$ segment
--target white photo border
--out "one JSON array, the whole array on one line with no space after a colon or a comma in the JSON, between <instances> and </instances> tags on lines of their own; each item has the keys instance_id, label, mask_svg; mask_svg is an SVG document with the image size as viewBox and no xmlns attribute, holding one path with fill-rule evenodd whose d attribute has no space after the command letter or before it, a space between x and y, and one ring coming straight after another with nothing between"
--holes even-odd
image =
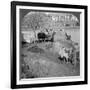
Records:
<instances>
[{"instance_id":1,"label":"white photo border","mask_svg":"<svg viewBox=\"0 0 90 90\"><path fill-rule=\"evenodd\" d=\"M84 9L80 9L66 8L58 8L54 7L56 8L51 7L47 8L49 7L42 7L42 8L38 6L37 7L35 6L16 6L16 44L17 42L16 47L17 47L16 50L17 51L16 54L17 58L16 56L16 85L35 84L46 83L65 82L81 81L84 81L84 76L85 78L84 73L85 73L84 68L85 67L84 64L84 42L85 44L84 39L85 37L84 34L85 36L84 31L85 26L84 23L84 19L85 21L84 17L85 19L84 12L85 12ZM20 21L19 17L20 19L19 15L20 17L19 13L20 15L19 10L21 9L26 9L39 10L43 10L47 11L45 10L50 11L48 10L55 11L65 11L72 12L70 11L77 12L81 12L80 17L80 76L75 76L61 77L56 77L42 78L28 79L21 79L20 81L20 74L19 76L20 68L19 64L20 66L19 62L20 63L19 61L21 60L19 59L20 57L19 53L20 47L19 48L20 44L19 46L20 42L19 44L20 40L19 42L20 38L20 35L19 37L20 33L20 25L19 21L20 23L19 19Z\"/></svg>"}]
</instances>

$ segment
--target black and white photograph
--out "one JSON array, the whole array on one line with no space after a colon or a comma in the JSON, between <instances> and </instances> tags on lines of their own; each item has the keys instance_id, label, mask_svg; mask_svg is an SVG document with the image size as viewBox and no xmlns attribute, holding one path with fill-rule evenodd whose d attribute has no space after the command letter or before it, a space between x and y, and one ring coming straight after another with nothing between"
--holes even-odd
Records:
<instances>
[{"instance_id":1,"label":"black and white photograph","mask_svg":"<svg viewBox=\"0 0 90 90\"><path fill-rule=\"evenodd\" d=\"M80 74L80 12L51 12L35 11L23 9L20 9L20 33L21 31L20 38L20 77L21 79L26 78L34 78L51 77L55 77L74 76L79 76Z\"/></svg>"},{"instance_id":2,"label":"black and white photograph","mask_svg":"<svg viewBox=\"0 0 90 90\"><path fill-rule=\"evenodd\" d=\"M84 23L85 21L85 10L80 8L81 9L70 8L66 7L68 8L58 7L60 8L54 7L45 7L41 5L41 7L39 6L33 6L33 4L30 5L32 6L20 6L16 4L17 5L16 8L16 81L17 85L28 84L40 84L56 82L58 83L67 82L73 82L84 81L85 77L85 54L84 56L85 52L85 40L84 42L85 35L84 31L85 27Z\"/></svg>"}]
</instances>

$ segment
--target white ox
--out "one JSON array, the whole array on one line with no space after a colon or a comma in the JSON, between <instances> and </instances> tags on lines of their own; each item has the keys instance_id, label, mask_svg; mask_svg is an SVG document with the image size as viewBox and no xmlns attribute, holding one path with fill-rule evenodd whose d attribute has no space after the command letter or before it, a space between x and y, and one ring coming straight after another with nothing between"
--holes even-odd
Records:
<instances>
[{"instance_id":1,"label":"white ox","mask_svg":"<svg viewBox=\"0 0 90 90\"><path fill-rule=\"evenodd\" d=\"M36 38L35 33L34 31L23 31L22 34L23 32L23 37L26 42L30 43L34 42Z\"/></svg>"},{"instance_id":2,"label":"white ox","mask_svg":"<svg viewBox=\"0 0 90 90\"><path fill-rule=\"evenodd\" d=\"M61 58L65 59L66 62L68 62L69 56L69 52L65 49L67 48L62 47L64 48L60 48L59 50L59 54L61 57Z\"/></svg>"}]
</instances>

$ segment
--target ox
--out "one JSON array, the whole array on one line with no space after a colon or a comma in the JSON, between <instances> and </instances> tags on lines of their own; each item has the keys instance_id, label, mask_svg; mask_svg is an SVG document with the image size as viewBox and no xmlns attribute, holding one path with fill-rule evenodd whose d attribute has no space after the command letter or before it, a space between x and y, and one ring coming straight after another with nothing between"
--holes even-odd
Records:
<instances>
[{"instance_id":1,"label":"ox","mask_svg":"<svg viewBox=\"0 0 90 90\"><path fill-rule=\"evenodd\" d=\"M60 48L59 53L60 58L59 56L59 58L60 60L68 63L69 62L73 63L72 62L72 59L70 57L72 50L73 49L67 49L63 47L64 48Z\"/></svg>"},{"instance_id":2,"label":"ox","mask_svg":"<svg viewBox=\"0 0 90 90\"><path fill-rule=\"evenodd\" d=\"M43 32L39 32L41 33L37 33L39 34L37 35L39 40L39 42L41 42L48 38L48 36Z\"/></svg>"}]
</instances>

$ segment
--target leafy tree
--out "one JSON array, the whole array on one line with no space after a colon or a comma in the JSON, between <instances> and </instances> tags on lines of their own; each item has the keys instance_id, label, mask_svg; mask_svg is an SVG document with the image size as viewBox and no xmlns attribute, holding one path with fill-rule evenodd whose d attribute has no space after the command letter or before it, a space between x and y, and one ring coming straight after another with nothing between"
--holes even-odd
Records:
<instances>
[{"instance_id":1,"label":"leafy tree","mask_svg":"<svg viewBox=\"0 0 90 90\"><path fill-rule=\"evenodd\" d=\"M48 17L46 14L39 12L35 12L33 13L31 12L29 13L24 17L22 25L22 28L24 28L28 30L28 29L31 30L29 29L33 30L36 30L44 27L48 21L49 18Z\"/></svg>"}]
</instances>

